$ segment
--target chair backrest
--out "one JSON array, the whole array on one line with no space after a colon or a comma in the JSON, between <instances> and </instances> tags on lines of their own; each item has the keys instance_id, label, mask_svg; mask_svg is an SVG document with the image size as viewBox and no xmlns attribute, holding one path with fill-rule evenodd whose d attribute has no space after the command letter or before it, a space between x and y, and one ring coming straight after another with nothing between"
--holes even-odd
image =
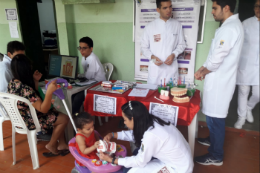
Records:
<instances>
[{"instance_id":1,"label":"chair backrest","mask_svg":"<svg viewBox=\"0 0 260 173\"><path fill-rule=\"evenodd\" d=\"M5 121L6 120L10 120L10 119L6 111L0 102L0 117L3 117Z\"/></svg>"},{"instance_id":2,"label":"chair backrest","mask_svg":"<svg viewBox=\"0 0 260 173\"><path fill-rule=\"evenodd\" d=\"M109 80L113 71L114 68L112 64L110 63L104 63L103 65L102 63L105 72L106 74L106 79Z\"/></svg>"},{"instance_id":3,"label":"chair backrest","mask_svg":"<svg viewBox=\"0 0 260 173\"><path fill-rule=\"evenodd\" d=\"M37 132L41 131L41 129L37 116L35 109L29 101L30 100L28 100L24 98L13 94L5 93L0 92L0 102L6 111L10 119L11 119L12 125L17 133L26 134L27 134L28 129L19 111L17 106L17 102L20 101L26 103L29 107L32 118L35 125L36 129Z\"/></svg>"}]
</instances>

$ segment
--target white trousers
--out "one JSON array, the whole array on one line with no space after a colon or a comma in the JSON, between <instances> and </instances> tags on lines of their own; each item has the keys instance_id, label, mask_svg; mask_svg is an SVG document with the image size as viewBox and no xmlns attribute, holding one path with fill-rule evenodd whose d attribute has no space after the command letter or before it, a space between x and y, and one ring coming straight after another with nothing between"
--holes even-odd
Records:
<instances>
[{"instance_id":1,"label":"white trousers","mask_svg":"<svg viewBox=\"0 0 260 173\"><path fill-rule=\"evenodd\" d=\"M244 85L239 85L238 88L238 115L241 117L247 118L246 117L247 110L252 110L259 101L259 85L256 85L252 86L252 96L251 96L248 101L248 97L250 90L250 86Z\"/></svg>"},{"instance_id":2,"label":"white trousers","mask_svg":"<svg viewBox=\"0 0 260 173\"><path fill-rule=\"evenodd\" d=\"M178 172L174 170L174 169L170 167L165 165L164 163L157 159L154 159L148 163L147 164L146 166L142 167L136 167L129 170L128 173L176 173Z\"/></svg>"}]
</instances>

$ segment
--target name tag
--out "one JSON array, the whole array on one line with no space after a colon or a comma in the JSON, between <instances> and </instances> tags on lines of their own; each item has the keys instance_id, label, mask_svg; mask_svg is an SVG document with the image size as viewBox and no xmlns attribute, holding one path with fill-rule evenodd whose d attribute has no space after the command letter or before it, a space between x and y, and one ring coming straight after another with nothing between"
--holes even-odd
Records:
<instances>
[{"instance_id":1,"label":"name tag","mask_svg":"<svg viewBox=\"0 0 260 173\"><path fill-rule=\"evenodd\" d=\"M158 35L154 35L154 42L160 42L161 40L161 34L156 34Z\"/></svg>"}]
</instances>

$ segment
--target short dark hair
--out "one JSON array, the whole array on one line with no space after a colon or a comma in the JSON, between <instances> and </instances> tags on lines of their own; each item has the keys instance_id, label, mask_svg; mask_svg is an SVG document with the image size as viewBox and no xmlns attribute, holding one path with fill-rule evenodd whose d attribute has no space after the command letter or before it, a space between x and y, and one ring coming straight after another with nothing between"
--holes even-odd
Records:
<instances>
[{"instance_id":1,"label":"short dark hair","mask_svg":"<svg viewBox=\"0 0 260 173\"><path fill-rule=\"evenodd\" d=\"M156 2L157 8L161 8L161 2L165 2L170 1L172 0L156 0Z\"/></svg>"},{"instance_id":2,"label":"short dark hair","mask_svg":"<svg viewBox=\"0 0 260 173\"><path fill-rule=\"evenodd\" d=\"M230 12L234 13L236 5L236 0L212 0L212 2L216 2L218 6L219 5L220 5L222 9L227 5L230 7Z\"/></svg>"},{"instance_id":3,"label":"short dark hair","mask_svg":"<svg viewBox=\"0 0 260 173\"><path fill-rule=\"evenodd\" d=\"M145 132L151 127L155 128L154 127L154 122L156 122L162 126L166 125L170 125L170 122L168 122L168 123L161 119L149 113L147 109L144 104L138 101L132 101L124 104L121 108L122 111L129 120L133 120L131 119L134 118L134 123L133 134L135 142L136 147L140 147L141 145L141 141Z\"/></svg>"},{"instance_id":4,"label":"short dark hair","mask_svg":"<svg viewBox=\"0 0 260 173\"><path fill-rule=\"evenodd\" d=\"M85 125L94 121L94 116L92 116L87 112L82 112L80 113L76 113L74 116L74 120L76 128L81 129L83 129L84 125Z\"/></svg>"},{"instance_id":5,"label":"short dark hair","mask_svg":"<svg viewBox=\"0 0 260 173\"><path fill-rule=\"evenodd\" d=\"M80 39L79 42L82 42L88 44L88 45L90 48L93 47L93 40L89 37L84 37Z\"/></svg>"},{"instance_id":6,"label":"short dark hair","mask_svg":"<svg viewBox=\"0 0 260 173\"><path fill-rule=\"evenodd\" d=\"M25 48L24 44L18 41L12 41L8 43L7 46L7 52L10 52L12 54L16 51L20 51L20 50L24 51L25 49Z\"/></svg>"}]
</instances>

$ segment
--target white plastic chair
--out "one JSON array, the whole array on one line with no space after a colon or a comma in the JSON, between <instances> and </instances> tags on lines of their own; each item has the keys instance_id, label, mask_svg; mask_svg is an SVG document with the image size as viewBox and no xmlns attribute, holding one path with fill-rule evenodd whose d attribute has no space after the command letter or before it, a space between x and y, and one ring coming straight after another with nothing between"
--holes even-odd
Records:
<instances>
[{"instance_id":1,"label":"white plastic chair","mask_svg":"<svg viewBox=\"0 0 260 173\"><path fill-rule=\"evenodd\" d=\"M105 72L106 74L106 79L109 80L113 71L114 67L111 63L104 63L103 65L102 63Z\"/></svg>"},{"instance_id":2,"label":"white plastic chair","mask_svg":"<svg viewBox=\"0 0 260 173\"><path fill-rule=\"evenodd\" d=\"M1 103L0 104L0 151L4 151L3 135L3 127L2 125L4 121L10 120L10 119L3 107Z\"/></svg>"},{"instance_id":3,"label":"white plastic chair","mask_svg":"<svg viewBox=\"0 0 260 173\"><path fill-rule=\"evenodd\" d=\"M20 134L27 134L27 135L30 151L33 166L33 170L39 168L39 164L38 153L36 144L37 144L36 134L41 131L41 129L37 116L35 109L30 102L26 99L22 97L7 93L1 93L0 91L0 102L3 106L11 120L12 124L12 138L13 158L13 165L17 164L16 163L15 139L15 132L19 133ZM35 130L28 130L27 125L26 127L25 123L22 118L17 107L17 101L21 101L27 104L29 107L32 118L36 128Z\"/></svg>"},{"instance_id":4,"label":"white plastic chair","mask_svg":"<svg viewBox=\"0 0 260 173\"><path fill-rule=\"evenodd\" d=\"M110 78L114 68L113 64L109 63L104 63L102 64L104 69L104 70L106 74L106 79L108 82ZM101 119L101 117L98 117L99 123L101 127L103 125ZM108 122L108 117L105 117L105 122Z\"/></svg>"}]
</instances>

